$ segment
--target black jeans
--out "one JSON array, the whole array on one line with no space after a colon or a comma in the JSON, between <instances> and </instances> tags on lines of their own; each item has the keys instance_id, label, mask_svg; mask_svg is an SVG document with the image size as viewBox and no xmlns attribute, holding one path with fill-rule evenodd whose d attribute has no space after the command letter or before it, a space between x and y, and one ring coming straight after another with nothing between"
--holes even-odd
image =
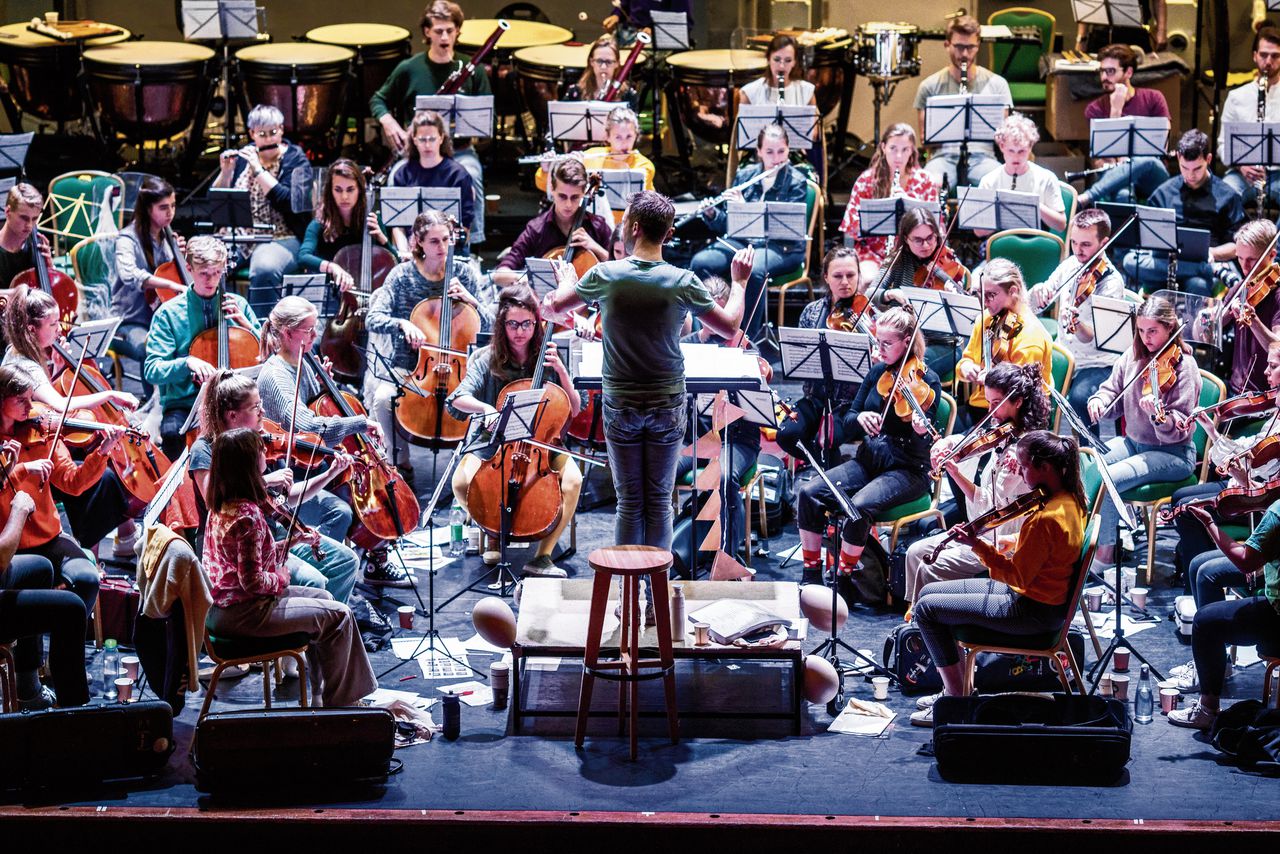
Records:
<instances>
[{"instance_id":1,"label":"black jeans","mask_svg":"<svg viewBox=\"0 0 1280 854\"><path fill-rule=\"evenodd\" d=\"M54 582L54 568L48 559L31 555L18 555L0 580L0 639L18 638L14 652L16 669L20 672L33 672L39 668L42 647L40 635L50 634L50 669L59 705L65 707L84 705L89 700L84 663L84 643L86 627L86 609L80 598L70 591L48 589Z\"/></svg>"},{"instance_id":2,"label":"black jeans","mask_svg":"<svg viewBox=\"0 0 1280 854\"><path fill-rule=\"evenodd\" d=\"M828 478L850 498L850 503L860 516L850 519L843 529L843 540L853 546L864 546L875 516L879 513L924 494L930 485L927 473L903 468L877 470L866 455L860 454L858 458L828 471ZM820 533L825 525L825 513L839 514L841 509L836 497L821 478L815 477L800 487L797 502L797 512L800 529Z\"/></svg>"},{"instance_id":3,"label":"black jeans","mask_svg":"<svg viewBox=\"0 0 1280 854\"><path fill-rule=\"evenodd\" d=\"M825 441L827 437L822 427L823 402L818 399L806 396L797 401L792 408L792 416L780 423L775 441L788 455L800 460L807 460L799 446L802 441L820 464L824 462L819 456L818 437ZM839 446L849 440L840 415L847 410L847 404L837 404L835 410L832 448L826 448L827 465L833 465L838 462Z\"/></svg>"},{"instance_id":4,"label":"black jeans","mask_svg":"<svg viewBox=\"0 0 1280 854\"><path fill-rule=\"evenodd\" d=\"M1248 598L1211 603L1197 610L1193 625L1192 644L1194 657L1202 693L1221 696L1226 670L1225 648L1229 645L1254 645L1260 642L1280 643L1280 616L1265 595Z\"/></svg>"},{"instance_id":5,"label":"black jeans","mask_svg":"<svg viewBox=\"0 0 1280 854\"><path fill-rule=\"evenodd\" d=\"M1175 548L1174 563L1175 569L1185 580L1185 591L1191 594L1193 582L1189 570L1194 559L1205 552L1216 551L1216 547L1201 522L1188 513L1183 513L1174 518L1175 527L1178 535L1178 542ZM1175 508L1186 504L1193 500L1208 498L1222 491L1227 485L1227 481L1221 480L1181 488L1171 496L1171 506ZM1215 519L1219 518L1216 513L1210 510Z\"/></svg>"},{"instance_id":6,"label":"black jeans","mask_svg":"<svg viewBox=\"0 0 1280 854\"><path fill-rule=\"evenodd\" d=\"M174 460L186 446L186 438L181 429L191 411L191 406L166 408L163 413L160 430L162 447L162 451L170 460Z\"/></svg>"}]
</instances>

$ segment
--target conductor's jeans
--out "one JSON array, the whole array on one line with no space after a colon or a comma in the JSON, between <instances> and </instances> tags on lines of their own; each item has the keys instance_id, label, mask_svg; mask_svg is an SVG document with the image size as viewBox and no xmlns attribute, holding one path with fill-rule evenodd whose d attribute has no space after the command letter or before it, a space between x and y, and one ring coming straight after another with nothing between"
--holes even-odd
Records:
<instances>
[{"instance_id":1,"label":"conductor's jeans","mask_svg":"<svg viewBox=\"0 0 1280 854\"><path fill-rule=\"evenodd\" d=\"M617 500L615 520L615 542L619 545L637 544L653 546L669 551L671 547L673 514L671 500L674 488L676 465L684 435L685 394L675 394L647 402L616 398L607 394L602 398L609 463Z\"/></svg>"}]
</instances>

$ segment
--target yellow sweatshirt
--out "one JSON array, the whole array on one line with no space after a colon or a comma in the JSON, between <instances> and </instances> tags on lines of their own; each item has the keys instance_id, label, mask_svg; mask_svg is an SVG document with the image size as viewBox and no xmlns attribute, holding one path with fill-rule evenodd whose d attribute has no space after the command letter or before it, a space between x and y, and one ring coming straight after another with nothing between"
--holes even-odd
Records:
<instances>
[{"instance_id":1,"label":"yellow sweatshirt","mask_svg":"<svg viewBox=\"0 0 1280 854\"><path fill-rule=\"evenodd\" d=\"M1064 492L1052 497L1042 509L1029 515L1021 529L1011 555L1005 557L986 541L979 541L974 547L975 553L989 570L992 579L1005 583L1019 593L1048 605L1065 604L1070 592L1073 570L1080 559L1084 536L1085 516L1072 494Z\"/></svg>"},{"instance_id":2,"label":"yellow sweatshirt","mask_svg":"<svg viewBox=\"0 0 1280 854\"><path fill-rule=\"evenodd\" d=\"M1052 384L1052 343L1040 320L1029 313L1022 315L1023 329L1010 343L1008 355L1004 357L1003 342L994 358L995 362L1009 361L1021 365L1040 362L1046 389ZM989 370L991 366L983 364L982 326L976 324L957 368L967 361L981 368L985 367ZM988 408L983 383L976 383L968 401L972 406ZM984 322L988 317L985 313L982 317Z\"/></svg>"}]
</instances>

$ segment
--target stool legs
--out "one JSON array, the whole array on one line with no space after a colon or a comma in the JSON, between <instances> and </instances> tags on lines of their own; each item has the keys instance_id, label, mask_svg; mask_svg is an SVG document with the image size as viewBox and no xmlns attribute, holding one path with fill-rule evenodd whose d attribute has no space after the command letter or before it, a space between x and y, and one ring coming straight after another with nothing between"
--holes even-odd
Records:
<instances>
[{"instance_id":1,"label":"stool legs","mask_svg":"<svg viewBox=\"0 0 1280 854\"><path fill-rule=\"evenodd\" d=\"M575 747L582 747L584 741L595 677L592 670L598 663L603 625L611 577L605 573L595 574L584 655L584 665L575 732Z\"/></svg>"},{"instance_id":2,"label":"stool legs","mask_svg":"<svg viewBox=\"0 0 1280 854\"><path fill-rule=\"evenodd\" d=\"M650 576L656 621L661 666L667 670L663 677L666 711L672 745L679 742L679 734L674 675L673 630L669 604L670 598L667 573L663 572Z\"/></svg>"}]
</instances>

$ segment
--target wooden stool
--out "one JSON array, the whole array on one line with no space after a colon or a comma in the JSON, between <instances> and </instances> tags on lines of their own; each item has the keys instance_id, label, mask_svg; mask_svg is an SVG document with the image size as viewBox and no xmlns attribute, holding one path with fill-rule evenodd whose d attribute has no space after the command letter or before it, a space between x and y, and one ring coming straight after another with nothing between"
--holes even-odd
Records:
<instances>
[{"instance_id":1,"label":"wooden stool","mask_svg":"<svg viewBox=\"0 0 1280 854\"><path fill-rule=\"evenodd\" d=\"M589 563L595 574L590 608L574 746L582 748L590 709L593 685L596 676L619 682L618 718L620 736L625 728L625 711L630 709L630 756L633 761L637 757L639 681L663 678L666 710L672 744L679 741L667 572L674 563L670 552L650 546L626 545L597 549L590 553ZM618 659L600 661L601 637L613 576L622 577L621 622L618 634ZM640 658L640 637L643 619L640 603L641 580L649 578L654 606L659 658Z\"/></svg>"}]
</instances>

